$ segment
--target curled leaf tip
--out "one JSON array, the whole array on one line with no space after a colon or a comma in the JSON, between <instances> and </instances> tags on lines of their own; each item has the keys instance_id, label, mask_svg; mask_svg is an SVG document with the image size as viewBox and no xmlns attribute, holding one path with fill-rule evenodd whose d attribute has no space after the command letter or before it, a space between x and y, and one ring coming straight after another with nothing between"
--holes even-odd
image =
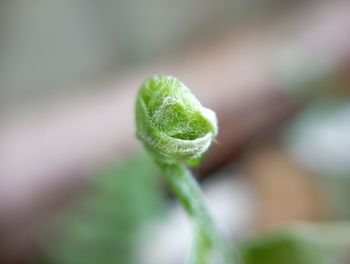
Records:
<instances>
[{"instance_id":1,"label":"curled leaf tip","mask_svg":"<svg viewBox=\"0 0 350 264\"><path fill-rule=\"evenodd\" d=\"M202 106L187 87L181 82L174 77L166 76L154 76L143 83L139 91L136 102L136 114L137 136L151 153L160 161L167 163L174 163L184 161L192 161L197 159L204 154L217 134L217 119L215 113L211 110Z\"/></svg>"}]
</instances>

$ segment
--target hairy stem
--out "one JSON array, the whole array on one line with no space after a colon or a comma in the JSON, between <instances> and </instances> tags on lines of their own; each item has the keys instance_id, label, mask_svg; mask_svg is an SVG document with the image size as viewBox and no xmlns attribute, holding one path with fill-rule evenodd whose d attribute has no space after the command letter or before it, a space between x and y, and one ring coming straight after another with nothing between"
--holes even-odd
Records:
<instances>
[{"instance_id":1,"label":"hairy stem","mask_svg":"<svg viewBox=\"0 0 350 264\"><path fill-rule=\"evenodd\" d=\"M241 262L233 256L226 242L216 228L204 203L201 191L197 183L188 169L183 164L170 164L160 163L160 166L166 178L174 193L192 219L195 234L194 235L194 240L193 251L190 258L190 264L232 264L237 264Z\"/></svg>"}]
</instances>

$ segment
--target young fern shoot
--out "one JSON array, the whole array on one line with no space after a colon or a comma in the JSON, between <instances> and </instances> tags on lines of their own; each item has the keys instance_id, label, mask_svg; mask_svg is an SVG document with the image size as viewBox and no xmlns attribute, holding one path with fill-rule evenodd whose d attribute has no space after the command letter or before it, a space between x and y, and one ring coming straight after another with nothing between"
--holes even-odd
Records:
<instances>
[{"instance_id":1,"label":"young fern shoot","mask_svg":"<svg viewBox=\"0 0 350 264\"><path fill-rule=\"evenodd\" d=\"M143 83L139 91L136 102L136 114L137 136L159 165L168 183L176 196L192 219L194 235L194 241L189 260L190 264L220 264L237 263L225 241L218 232L211 218L203 201L199 186L185 165L190 164L197 164L208 149L218 132L217 119L215 113L211 110L202 106L187 87L175 78L167 76L155 76Z\"/></svg>"}]
</instances>

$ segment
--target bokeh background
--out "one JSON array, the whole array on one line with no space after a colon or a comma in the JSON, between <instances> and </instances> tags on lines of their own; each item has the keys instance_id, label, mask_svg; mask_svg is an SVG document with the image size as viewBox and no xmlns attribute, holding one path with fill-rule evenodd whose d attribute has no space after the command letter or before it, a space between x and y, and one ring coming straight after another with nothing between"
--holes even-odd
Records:
<instances>
[{"instance_id":1,"label":"bokeh background","mask_svg":"<svg viewBox=\"0 0 350 264\"><path fill-rule=\"evenodd\" d=\"M219 227L248 264L271 264L350 263L350 208L350 87L350 2L341 0L326 1L240 0L187 0L171 1L149 0L117 0L87 1L79 0L39 1L12 0L0 3L0 263L79 264L115 263L130 264L183 264L190 245L191 233L189 221L165 184L161 174L135 137L134 105L137 89L144 80L155 74L174 75L189 86L203 104L215 110L218 116L220 132L216 143L212 146L202 164L194 173L203 188L208 205Z\"/></svg>"}]
</instances>

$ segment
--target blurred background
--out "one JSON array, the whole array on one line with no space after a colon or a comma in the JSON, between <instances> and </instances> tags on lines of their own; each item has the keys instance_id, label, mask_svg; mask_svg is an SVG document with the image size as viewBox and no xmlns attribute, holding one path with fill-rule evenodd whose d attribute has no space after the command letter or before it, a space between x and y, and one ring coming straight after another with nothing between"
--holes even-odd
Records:
<instances>
[{"instance_id":1,"label":"blurred background","mask_svg":"<svg viewBox=\"0 0 350 264\"><path fill-rule=\"evenodd\" d=\"M183 264L192 239L189 220L174 199L157 168L135 137L134 105L137 89L144 80L155 74L173 75L185 83L205 106L215 110L219 119L219 136L199 168L193 170L203 188L207 203L219 227L247 263L271 264L350 263L350 159L350 2L342 0L322 1L244 0L197 0L159 1L114 0L92 1L75 0L41 1L0 1L0 259L0 263L77 264L117 263L128 264Z\"/></svg>"}]
</instances>

